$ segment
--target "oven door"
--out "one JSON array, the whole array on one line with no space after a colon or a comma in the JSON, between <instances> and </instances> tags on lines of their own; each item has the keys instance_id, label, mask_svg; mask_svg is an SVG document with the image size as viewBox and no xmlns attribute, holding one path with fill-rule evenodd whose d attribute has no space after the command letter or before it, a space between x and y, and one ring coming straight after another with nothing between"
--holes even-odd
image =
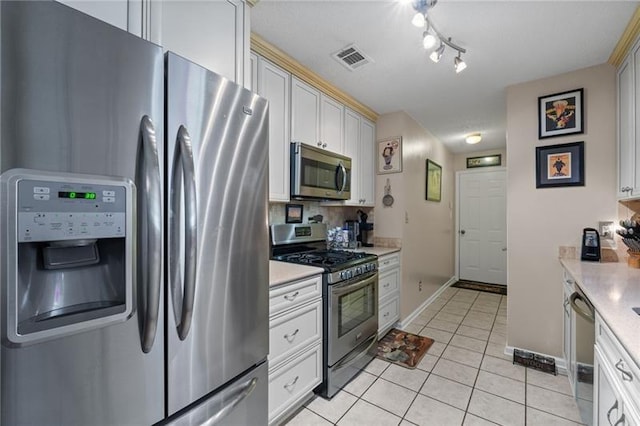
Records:
<instances>
[{"instance_id":1,"label":"oven door","mask_svg":"<svg viewBox=\"0 0 640 426\"><path fill-rule=\"evenodd\" d=\"M329 286L328 291L328 314L326 319L328 323L328 332L327 365L332 366L376 332L378 328L378 275L376 271L356 278Z\"/></svg>"}]
</instances>

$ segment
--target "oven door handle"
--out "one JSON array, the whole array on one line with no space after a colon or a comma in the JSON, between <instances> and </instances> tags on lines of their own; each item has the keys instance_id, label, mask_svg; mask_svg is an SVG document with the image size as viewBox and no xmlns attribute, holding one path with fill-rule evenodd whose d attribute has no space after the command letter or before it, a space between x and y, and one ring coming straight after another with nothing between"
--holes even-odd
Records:
<instances>
[{"instance_id":1,"label":"oven door handle","mask_svg":"<svg viewBox=\"0 0 640 426\"><path fill-rule=\"evenodd\" d=\"M359 276L351 280L344 283L338 284L331 286L331 291L332 295L336 296L340 296L346 293L354 291L367 286L376 281L377 275L377 271L368 276L363 280L361 276ZM374 292L376 289L374 285Z\"/></svg>"},{"instance_id":2,"label":"oven door handle","mask_svg":"<svg viewBox=\"0 0 640 426\"><path fill-rule=\"evenodd\" d=\"M378 333L376 332L371 338L371 343L367 346L366 350L360 352L354 355L346 357L337 363L332 369L335 373L336 372L342 369L350 366L369 353L370 349L377 343L378 339Z\"/></svg>"}]
</instances>

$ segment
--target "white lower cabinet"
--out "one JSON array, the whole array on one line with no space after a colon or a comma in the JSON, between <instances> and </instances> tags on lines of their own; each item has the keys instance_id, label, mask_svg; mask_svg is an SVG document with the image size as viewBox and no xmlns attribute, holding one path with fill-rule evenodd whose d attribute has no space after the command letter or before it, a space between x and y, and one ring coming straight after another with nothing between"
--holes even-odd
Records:
<instances>
[{"instance_id":1,"label":"white lower cabinet","mask_svg":"<svg viewBox=\"0 0 640 426\"><path fill-rule=\"evenodd\" d=\"M594 425L629 426L640 425L640 370L633 360L620 344L615 336L597 314L596 319L596 334L594 380Z\"/></svg>"},{"instance_id":2,"label":"white lower cabinet","mask_svg":"<svg viewBox=\"0 0 640 426\"><path fill-rule=\"evenodd\" d=\"M378 260L378 270L379 274L378 279L378 297L379 301L378 314L378 338L380 339L395 325L399 318L400 308L400 288L401 284L400 263L400 253L397 252L386 255L380 256Z\"/></svg>"},{"instance_id":3,"label":"white lower cabinet","mask_svg":"<svg viewBox=\"0 0 640 426\"><path fill-rule=\"evenodd\" d=\"M269 424L274 425L283 420L303 403L310 395L314 388L322 382L322 282L321 275L305 279L289 282L270 289L270 310L269 331L270 335L269 364Z\"/></svg>"}]
</instances>

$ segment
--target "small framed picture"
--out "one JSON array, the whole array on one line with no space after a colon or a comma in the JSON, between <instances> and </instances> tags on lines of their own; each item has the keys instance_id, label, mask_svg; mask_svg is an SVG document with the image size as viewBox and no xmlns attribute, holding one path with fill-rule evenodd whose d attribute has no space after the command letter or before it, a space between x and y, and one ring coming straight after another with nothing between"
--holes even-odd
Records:
<instances>
[{"instance_id":1,"label":"small framed picture","mask_svg":"<svg viewBox=\"0 0 640 426\"><path fill-rule=\"evenodd\" d=\"M377 171L378 174L395 173L402 172L402 138L399 136L379 141L378 140L377 161L378 166Z\"/></svg>"},{"instance_id":2,"label":"small framed picture","mask_svg":"<svg viewBox=\"0 0 640 426\"><path fill-rule=\"evenodd\" d=\"M494 155L485 156L477 157L470 157L466 159L467 168L488 167L497 166L501 166L501 154Z\"/></svg>"},{"instance_id":3,"label":"small framed picture","mask_svg":"<svg viewBox=\"0 0 640 426\"><path fill-rule=\"evenodd\" d=\"M584 142L576 142L574 143L562 144L550 146L536 147L536 188L540 188L570 186L584 186L585 182L584 169Z\"/></svg>"},{"instance_id":4,"label":"small framed picture","mask_svg":"<svg viewBox=\"0 0 640 426\"><path fill-rule=\"evenodd\" d=\"M583 123L584 123L583 110L583 88L575 90L544 96L538 98L539 126L539 139L576 134L580 134L584 132Z\"/></svg>"},{"instance_id":5,"label":"small framed picture","mask_svg":"<svg viewBox=\"0 0 640 426\"><path fill-rule=\"evenodd\" d=\"M285 211L285 223L303 223L303 204L286 204Z\"/></svg>"},{"instance_id":6,"label":"small framed picture","mask_svg":"<svg viewBox=\"0 0 640 426\"><path fill-rule=\"evenodd\" d=\"M427 159L426 162L426 200L439 202L441 201L442 179L442 167L436 163L431 160Z\"/></svg>"}]
</instances>

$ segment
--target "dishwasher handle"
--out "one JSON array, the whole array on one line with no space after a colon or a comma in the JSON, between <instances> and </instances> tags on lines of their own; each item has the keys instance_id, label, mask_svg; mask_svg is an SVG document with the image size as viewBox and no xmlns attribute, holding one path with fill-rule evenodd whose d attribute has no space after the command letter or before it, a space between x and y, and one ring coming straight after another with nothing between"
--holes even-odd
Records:
<instances>
[{"instance_id":1,"label":"dishwasher handle","mask_svg":"<svg viewBox=\"0 0 640 426\"><path fill-rule=\"evenodd\" d=\"M591 323L595 323L595 314L594 309L591 304L582 294L578 292L574 292L570 297L570 302L571 306L576 313ZM587 308L587 310L584 309L577 304L577 300L581 301Z\"/></svg>"}]
</instances>

